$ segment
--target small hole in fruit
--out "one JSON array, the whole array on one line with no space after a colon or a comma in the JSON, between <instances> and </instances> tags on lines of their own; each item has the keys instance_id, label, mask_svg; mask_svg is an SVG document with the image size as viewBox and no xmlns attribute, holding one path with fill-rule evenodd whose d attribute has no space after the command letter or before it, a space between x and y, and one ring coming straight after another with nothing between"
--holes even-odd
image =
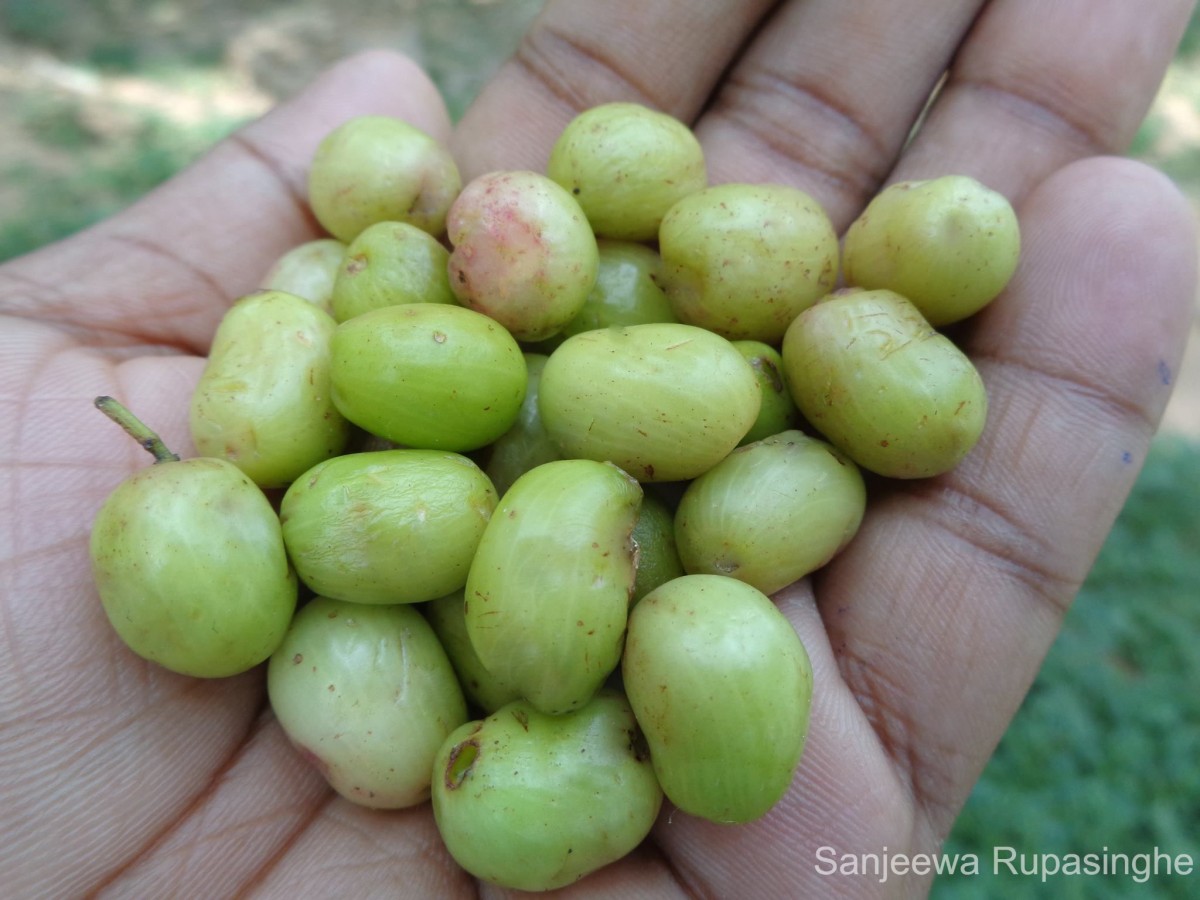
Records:
<instances>
[{"instance_id":1,"label":"small hole in fruit","mask_svg":"<svg viewBox=\"0 0 1200 900\"><path fill-rule=\"evenodd\" d=\"M469 740L455 746L450 752L446 765L444 782L447 789L452 790L457 789L468 775L479 753L479 745L473 740Z\"/></svg>"}]
</instances>

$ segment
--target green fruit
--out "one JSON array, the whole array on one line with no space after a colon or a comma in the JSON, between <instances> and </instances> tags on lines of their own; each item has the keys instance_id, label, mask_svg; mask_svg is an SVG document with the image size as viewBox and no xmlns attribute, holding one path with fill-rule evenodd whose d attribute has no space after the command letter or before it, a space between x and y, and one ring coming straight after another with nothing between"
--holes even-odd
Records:
<instances>
[{"instance_id":1,"label":"green fruit","mask_svg":"<svg viewBox=\"0 0 1200 900\"><path fill-rule=\"evenodd\" d=\"M324 238L303 243L291 249L278 258L264 277L260 286L265 290L278 290L300 296L321 308L324 312L332 314L332 290L337 271L341 265L346 246L336 239Z\"/></svg>"},{"instance_id":2,"label":"green fruit","mask_svg":"<svg viewBox=\"0 0 1200 900\"><path fill-rule=\"evenodd\" d=\"M632 600L636 602L663 583L685 574L678 552L674 532L674 514L664 501L647 493L643 498L632 536L637 549L637 562L635 586Z\"/></svg>"},{"instance_id":3,"label":"green fruit","mask_svg":"<svg viewBox=\"0 0 1200 900\"><path fill-rule=\"evenodd\" d=\"M455 298L449 286L447 271L448 252L436 238L415 226L401 222L380 222L367 227L348 246L338 267L332 293L332 309L335 319L340 322L380 307L413 303L455 303Z\"/></svg>"},{"instance_id":4,"label":"green fruit","mask_svg":"<svg viewBox=\"0 0 1200 900\"><path fill-rule=\"evenodd\" d=\"M467 185L451 207L447 221L448 237L453 247L449 261L450 284L461 304L496 319L520 341L539 341L559 332L581 309L597 278L598 252L596 240L581 209L572 196L547 177L530 171L492 172L478 177Z\"/></svg>"},{"instance_id":5,"label":"green fruit","mask_svg":"<svg viewBox=\"0 0 1200 900\"><path fill-rule=\"evenodd\" d=\"M462 688L468 699L486 713L491 713L508 703L520 698L520 691L514 686L496 677L484 667L471 643L466 627L464 591L460 590L422 605L421 610L432 627L452 664Z\"/></svg>"},{"instance_id":6,"label":"green fruit","mask_svg":"<svg viewBox=\"0 0 1200 900\"><path fill-rule=\"evenodd\" d=\"M624 241L599 240L599 264L597 280L582 309L564 328L562 334L568 337L585 331L616 326L653 323L668 323L677 321L665 294L658 283L661 277L661 259L656 251L643 245Z\"/></svg>"},{"instance_id":7,"label":"green fruit","mask_svg":"<svg viewBox=\"0 0 1200 900\"><path fill-rule=\"evenodd\" d=\"M671 116L635 103L615 102L597 106L580 113L567 125L552 148L547 165L547 174L576 198L598 236L643 242L654 238L664 215L678 200L707 186L706 166L701 145L688 127Z\"/></svg>"},{"instance_id":8,"label":"green fruit","mask_svg":"<svg viewBox=\"0 0 1200 900\"><path fill-rule=\"evenodd\" d=\"M838 258L838 238L829 219L817 202L804 192L781 185L722 184L688 196L672 207L664 218L658 235L663 264L663 286L679 320L714 331L730 339L750 339L777 345L793 318L835 287Z\"/></svg>"},{"instance_id":9,"label":"green fruit","mask_svg":"<svg viewBox=\"0 0 1200 900\"><path fill-rule=\"evenodd\" d=\"M681 560L687 572L730 576L770 595L822 566L845 547L857 531L865 512L866 492L863 480L856 465L832 446L797 431L788 431L739 448L687 487L675 515L675 533Z\"/></svg>"},{"instance_id":10,"label":"green fruit","mask_svg":"<svg viewBox=\"0 0 1200 900\"><path fill-rule=\"evenodd\" d=\"M548 358L543 354L524 353L527 370L527 390L516 420L512 427L491 445L485 470L500 496L504 495L519 476L540 464L561 458L561 453L556 443L550 438L542 424L538 404L540 377Z\"/></svg>"},{"instance_id":11,"label":"green fruit","mask_svg":"<svg viewBox=\"0 0 1200 900\"><path fill-rule=\"evenodd\" d=\"M415 608L402 606L371 607L316 597L297 613L284 641L270 659L267 684L272 710L291 742L310 760L338 793L357 804L373 808L390 809L413 806L428 799L435 755L448 735L468 719L466 705L451 665L435 634Z\"/></svg>"},{"instance_id":12,"label":"green fruit","mask_svg":"<svg viewBox=\"0 0 1200 900\"><path fill-rule=\"evenodd\" d=\"M789 787L806 740L812 691L812 670L804 648L791 625L765 595L742 582L716 575L689 575L667 583L643 598L631 612L622 672L626 693L649 745L655 772L667 798L683 811L715 822L740 823L759 818L781 799Z\"/></svg>"},{"instance_id":13,"label":"green fruit","mask_svg":"<svg viewBox=\"0 0 1200 900\"><path fill-rule=\"evenodd\" d=\"M297 602L297 585L287 559L277 516L263 493L242 471L223 459L199 458L178 461L151 432L108 397L96 401L161 461L126 478L107 498L93 521L89 550L95 584L108 619L119 636L136 654L175 672L198 677L225 677L243 672L266 660L283 639Z\"/></svg>"},{"instance_id":14,"label":"green fruit","mask_svg":"<svg viewBox=\"0 0 1200 900\"><path fill-rule=\"evenodd\" d=\"M308 177L308 194L313 213L326 231L347 244L372 223L387 221L407 222L435 236L444 233L447 211L462 187L460 174L449 150L418 128L398 119L381 116L361 116L348 121L323 138L313 158Z\"/></svg>"},{"instance_id":15,"label":"green fruit","mask_svg":"<svg viewBox=\"0 0 1200 900\"><path fill-rule=\"evenodd\" d=\"M753 425L761 406L761 390L752 368L726 339L694 326L667 323L638 325L585 332L571 337L554 351L544 369L539 389L539 406L544 426L567 457L611 461L643 482L694 479L727 455Z\"/></svg>"},{"instance_id":16,"label":"green fruit","mask_svg":"<svg viewBox=\"0 0 1200 900\"><path fill-rule=\"evenodd\" d=\"M422 303L380 308L343 322L336 328L331 345L331 375L334 403L346 418L373 434L410 447L463 451L478 449L496 440L515 423L525 393L527 374L520 347L506 330L488 317L457 306Z\"/></svg>"},{"instance_id":17,"label":"green fruit","mask_svg":"<svg viewBox=\"0 0 1200 900\"><path fill-rule=\"evenodd\" d=\"M636 722L625 699L615 692L604 690L581 709L559 716L547 716L526 702L514 702L481 721L467 723L452 733L436 756L433 785L433 809L438 829L449 852L466 871L486 882L517 890L544 891L568 885L632 851L649 833L663 801Z\"/></svg>"},{"instance_id":18,"label":"green fruit","mask_svg":"<svg viewBox=\"0 0 1200 900\"><path fill-rule=\"evenodd\" d=\"M760 341L732 341L733 346L748 360L761 386L762 403L758 417L749 431L741 440L740 446L795 428L797 412L784 378L782 356L774 347Z\"/></svg>"},{"instance_id":19,"label":"green fruit","mask_svg":"<svg viewBox=\"0 0 1200 900\"><path fill-rule=\"evenodd\" d=\"M595 693L619 662L635 572L632 533L642 495L639 484L613 465L575 459L544 463L521 476L501 500L479 544L466 582L466 626L482 665L501 680L516 687L536 708L553 715L580 707Z\"/></svg>"},{"instance_id":20,"label":"green fruit","mask_svg":"<svg viewBox=\"0 0 1200 900\"><path fill-rule=\"evenodd\" d=\"M1017 216L1006 198L967 176L945 176L931 180L902 182L891 185L875 197L845 235L843 263L846 283L869 289L887 289L907 297L931 324L939 327L965 318L982 308L1002 291L1016 269L1020 252L1020 234Z\"/></svg>"},{"instance_id":21,"label":"green fruit","mask_svg":"<svg viewBox=\"0 0 1200 900\"><path fill-rule=\"evenodd\" d=\"M450 452L410 449L398 449L344 455L318 465L295 481L283 497L279 513L286 548L299 576L314 592L330 598L368 604L423 603L464 586L471 561L496 504L496 493L485 475L466 457Z\"/></svg>"},{"instance_id":22,"label":"green fruit","mask_svg":"<svg viewBox=\"0 0 1200 900\"><path fill-rule=\"evenodd\" d=\"M863 467L878 474L896 478L928 477L949 471L976 445L986 421L987 399L983 383L971 361L949 339L935 331L908 300L893 292L852 290L832 296L799 316L784 339L782 354L788 385L799 410L831 443Z\"/></svg>"},{"instance_id":23,"label":"green fruit","mask_svg":"<svg viewBox=\"0 0 1200 900\"><path fill-rule=\"evenodd\" d=\"M214 337L206 365L193 394L190 409L190 425L194 443L200 455L228 459L262 487L283 487L318 462L342 452L350 438L349 424L336 409L331 396L330 345L336 324L329 315L302 297L279 291L264 291L240 299L225 313Z\"/></svg>"}]
</instances>

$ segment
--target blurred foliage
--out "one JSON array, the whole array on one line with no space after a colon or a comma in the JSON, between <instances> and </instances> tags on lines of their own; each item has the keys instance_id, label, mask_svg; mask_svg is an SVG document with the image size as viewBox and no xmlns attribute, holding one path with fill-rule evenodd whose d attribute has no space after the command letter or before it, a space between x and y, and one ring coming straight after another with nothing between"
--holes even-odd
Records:
<instances>
[{"instance_id":1,"label":"blurred foliage","mask_svg":"<svg viewBox=\"0 0 1200 900\"><path fill-rule=\"evenodd\" d=\"M945 876L936 883L934 898L1122 898L1131 896L1196 897L1195 878L1161 878L1140 886L1123 877L1058 877L1043 885L1037 877L991 874L992 848L999 845L1028 853L1150 852L1185 853L1200 863L1200 611L1200 443L1165 435L1155 440L1142 472L1033 687L973 793L946 844L947 854L977 853L980 859L980 876Z\"/></svg>"}]
</instances>

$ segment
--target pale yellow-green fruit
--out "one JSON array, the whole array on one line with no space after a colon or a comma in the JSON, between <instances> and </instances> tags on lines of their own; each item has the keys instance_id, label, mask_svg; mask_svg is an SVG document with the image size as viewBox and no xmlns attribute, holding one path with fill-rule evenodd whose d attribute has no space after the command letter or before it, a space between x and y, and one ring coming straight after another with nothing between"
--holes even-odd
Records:
<instances>
[{"instance_id":1,"label":"pale yellow-green fruit","mask_svg":"<svg viewBox=\"0 0 1200 900\"><path fill-rule=\"evenodd\" d=\"M615 102L596 106L582 112L567 125L552 148L547 164L547 175L574 195L598 236L637 241L653 240L664 215L678 200L707 186L705 159L699 141L684 123L665 113L635 103Z\"/></svg>"},{"instance_id":2,"label":"pale yellow-green fruit","mask_svg":"<svg viewBox=\"0 0 1200 900\"><path fill-rule=\"evenodd\" d=\"M552 353L543 371L539 389L539 406L544 427L568 457L611 461L641 481L677 481L697 477L731 452L756 420L761 404L761 390L751 366L729 341L703 328L675 323L637 325L583 332L568 339Z\"/></svg>"},{"instance_id":3,"label":"pale yellow-green fruit","mask_svg":"<svg viewBox=\"0 0 1200 900\"><path fill-rule=\"evenodd\" d=\"M413 606L367 606L315 597L297 613L286 636L268 664L267 685L272 711L289 739L340 795L359 805L382 810L412 807L429 799L434 759L446 737L468 718L466 704L451 664L432 629Z\"/></svg>"},{"instance_id":4,"label":"pale yellow-green fruit","mask_svg":"<svg viewBox=\"0 0 1200 900\"><path fill-rule=\"evenodd\" d=\"M193 393L190 406L190 428L199 455L228 459L262 487L283 487L318 462L341 453L350 438L350 425L333 404L330 368L330 347L336 324L329 314L299 296L280 291L263 291L242 298L227 310L213 338L206 365Z\"/></svg>"},{"instance_id":5,"label":"pale yellow-green fruit","mask_svg":"<svg viewBox=\"0 0 1200 900\"><path fill-rule=\"evenodd\" d=\"M308 177L308 192L311 209L322 226L334 237L347 244L368 226L381 221L404 221L437 236L444 232L447 211L462 187L461 176L449 150L425 132L399 119L383 116L362 116L351 119L328 134L320 143L312 160Z\"/></svg>"},{"instance_id":6,"label":"pale yellow-green fruit","mask_svg":"<svg viewBox=\"0 0 1200 900\"><path fill-rule=\"evenodd\" d=\"M866 492L861 473L849 458L825 442L791 430L739 448L688 486L675 513L675 535L680 557L686 572L728 575L769 595L813 572L839 553L857 532L865 512Z\"/></svg>"},{"instance_id":7,"label":"pale yellow-green fruit","mask_svg":"<svg viewBox=\"0 0 1200 900\"><path fill-rule=\"evenodd\" d=\"M793 428L796 424L797 411L784 378L782 356L777 349L760 341L740 340L731 343L749 362L760 384L762 396L762 403L758 417L752 427L742 439L739 445L745 445Z\"/></svg>"},{"instance_id":8,"label":"pale yellow-green fruit","mask_svg":"<svg viewBox=\"0 0 1200 900\"><path fill-rule=\"evenodd\" d=\"M487 459L484 469L501 497L522 474L537 466L562 457L561 451L545 430L538 406L538 397L541 374L549 357L542 354L524 353L527 371L527 388L517 418L512 427L489 446Z\"/></svg>"},{"instance_id":9,"label":"pale yellow-green fruit","mask_svg":"<svg viewBox=\"0 0 1200 900\"><path fill-rule=\"evenodd\" d=\"M520 691L513 685L497 677L482 664L466 630L464 590L460 590L420 605L420 609L433 629L452 664L464 693L469 701L486 713L491 713L510 702L520 699Z\"/></svg>"},{"instance_id":10,"label":"pale yellow-green fruit","mask_svg":"<svg viewBox=\"0 0 1200 900\"><path fill-rule=\"evenodd\" d=\"M777 345L793 318L835 287L838 262L838 239L829 218L817 202L806 193L782 184L732 184L716 185L682 199L665 215L659 231L659 246L663 264L663 285L678 320L717 332L731 340L750 339Z\"/></svg>"},{"instance_id":11,"label":"pale yellow-green fruit","mask_svg":"<svg viewBox=\"0 0 1200 900\"><path fill-rule=\"evenodd\" d=\"M971 360L949 339L935 330L906 298L886 290L839 292L801 314L789 329L782 346L785 373L793 399L808 422L860 466L878 474L896 478L930 477L951 470L978 442L987 418L987 397L984 385Z\"/></svg>"},{"instance_id":12,"label":"pale yellow-green fruit","mask_svg":"<svg viewBox=\"0 0 1200 900\"><path fill-rule=\"evenodd\" d=\"M280 290L300 296L318 306L327 313L332 314L332 299L333 285L347 246L333 238L320 238L300 244L280 256L263 277L260 287L265 290Z\"/></svg>"},{"instance_id":13,"label":"pale yellow-green fruit","mask_svg":"<svg viewBox=\"0 0 1200 900\"><path fill-rule=\"evenodd\" d=\"M332 292L332 314L340 322L381 307L413 303L456 303L455 297L449 286L447 267L449 253L436 238L415 226L401 222L380 222L367 227L346 248L337 270Z\"/></svg>"},{"instance_id":14,"label":"pale yellow-green fruit","mask_svg":"<svg viewBox=\"0 0 1200 900\"><path fill-rule=\"evenodd\" d=\"M619 663L629 604L635 580L634 546L631 537L643 492L637 482L614 465L579 459L548 461L521 476L501 499L475 552L466 583L466 630L484 668L515 688L538 709L549 714L561 714L586 704Z\"/></svg>"},{"instance_id":15,"label":"pale yellow-green fruit","mask_svg":"<svg viewBox=\"0 0 1200 900\"><path fill-rule=\"evenodd\" d=\"M649 746L654 769L667 798L685 812L717 822L744 823L761 817L786 794L806 743L814 678L807 653L791 624L763 593L744 583L724 576L699 574L682 577L666 583L642 599L631 612L622 675L626 693Z\"/></svg>"},{"instance_id":16,"label":"pale yellow-green fruit","mask_svg":"<svg viewBox=\"0 0 1200 900\"><path fill-rule=\"evenodd\" d=\"M94 520L89 544L93 575L103 608L118 635L138 655L180 674L209 678L231 676L248 670L267 659L283 639L297 602L297 582L288 564L278 518L262 491L239 469L224 459L200 458L158 463L132 474L110 493Z\"/></svg>"},{"instance_id":17,"label":"pale yellow-green fruit","mask_svg":"<svg viewBox=\"0 0 1200 900\"><path fill-rule=\"evenodd\" d=\"M968 176L950 175L923 181L909 181L892 184L876 196L844 235L843 270L847 284L870 289L889 289L908 298L931 324L939 327L971 316L997 296L1008 283L1018 264L1021 239L1018 219L1007 198Z\"/></svg>"},{"instance_id":18,"label":"pale yellow-green fruit","mask_svg":"<svg viewBox=\"0 0 1200 900\"><path fill-rule=\"evenodd\" d=\"M598 240L599 264L597 280L582 309L563 329L562 336L567 337L584 331L615 326L654 323L668 323L677 321L666 296L659 283L661 279L661 258L655 250L644 245L626 241Z\"/></svg>"},{"instance_id":19,"label":"pale yellow-green fruit","mask_svg":"<svg viewBox=\"0 0 1200 900\"><path fill-rule=\"evenodd\" d=\"M643 498L632 536L637 548L637 566L633 602L637 601L663 583L685 574L679 555L675 537L674 513L664 501L653 495L647 493Z\"/></svg>"}]
</instances>

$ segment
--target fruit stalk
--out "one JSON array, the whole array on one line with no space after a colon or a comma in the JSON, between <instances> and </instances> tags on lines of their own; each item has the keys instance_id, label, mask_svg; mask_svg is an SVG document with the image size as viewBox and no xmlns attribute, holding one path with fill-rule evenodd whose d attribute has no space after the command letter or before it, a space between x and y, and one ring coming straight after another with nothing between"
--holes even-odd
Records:
<instances>
[{"instance_id":1,"label":"fruit stalk","mask_svg":"<svg viewBox=\"0 0 1200 900\"><path fill-rule=\"evenodd\" d=\"M95 399L94 405L110 419L117 424L155 458L155 464L166 462L178 462L181 458L168 448L156 432L147 426L122 404L111 396L100 396Z\"/></svg>"}]
</instances>

